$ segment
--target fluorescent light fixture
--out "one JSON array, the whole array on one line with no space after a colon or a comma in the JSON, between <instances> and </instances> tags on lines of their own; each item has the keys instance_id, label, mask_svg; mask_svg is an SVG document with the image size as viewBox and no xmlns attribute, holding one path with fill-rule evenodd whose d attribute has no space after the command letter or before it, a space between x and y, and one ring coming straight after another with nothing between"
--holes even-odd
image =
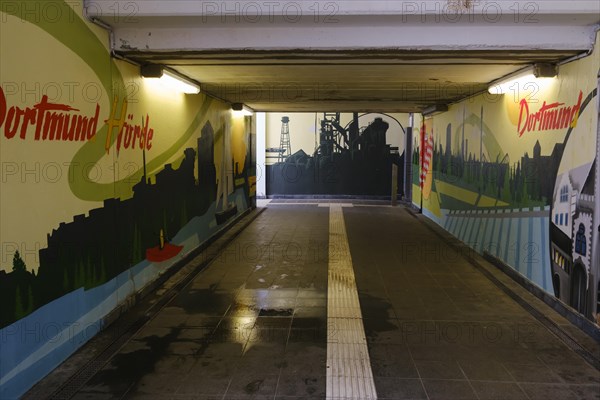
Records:
<instances>
[{"instance_id":1,"label":"fluorescent light fixture","mask_svg":"<svg viewBox=\"0 0 600 400\"><path fill-rule=\"evenodd\" d=\"M160 77L161 82L170 87L178 91L188 94L198 94L200 91L200 87L195 83L181 77L165 69L161 78Z\"/></svg>"},{"instance_id":2,"label":"fluorescent light fixture","mask_svg":"<svg viewBox=\"0 0 600 400\"><path fill-rule=\"evenodd\" d=\"M535 81L535 76L531 73L524 73L526 74L511 77L507 79L501 80L491 84L488 88L488 93L498 95L507 93L511 91L511 88L515 88L515 84L517 85L516 88L521 87L527 84Z\"/></svg>"},{"instance_id":3,"label":"fluorescent light fixture","mask_svg":"<svg viewBox=\"0 0 600 400\"><path fill-rule=\"evenodd\" d=\"M504 94L512 91L519 92L519 90L528 90L527 85L533 85L540 82L542 80L549 80L557 76L557 68L555 64L543 63L538 63L533 65L533 68L529 67L506 76L498 80L492 82L488 88L488 92L491 94Z\"/></svg>"},{"instance_id":4,"label":"fluorescent light fixture","mask_svg":"<svg viewBox=\"0 0 600 400\"><path fill-rule=\"evenodd\" d=\"M232 103L231 107L234 113L234 115L248 116L252 116L254 112L251 108L242 103Z\"/></svg>"},{"instance_id":5,"label":"fluorescent light fixture","mask_svg":"<svg viewBox=\"0 0 600 400\"><path fill-rule=\"evenodd\" d=\"M200 87L198 83L188 78L168 69L167 69L160 65L154 64L149 64L141 66L141 75L146 79L158 79L161 84L176 91L188 94L198 94L200 91Z\"/></svg>"}]
</instances>

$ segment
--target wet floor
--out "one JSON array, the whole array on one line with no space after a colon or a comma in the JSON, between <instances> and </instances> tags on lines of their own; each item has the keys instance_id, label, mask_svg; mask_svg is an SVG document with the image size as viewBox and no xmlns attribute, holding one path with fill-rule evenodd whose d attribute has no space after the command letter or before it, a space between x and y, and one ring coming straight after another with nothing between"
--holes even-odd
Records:
<instances>
[{"instance_id":1,"label":"wet floor","mask_svg":"<svg viewBox=\"0 0 600 400\"><path fill-rule=\"evenodd\" d=\"M181 292L127 343L105 368L93 377L74 398L108 399L121 398L233 399L261 398L323 398L325 394L325 372L327 312L328 209L308 206L289 209L268 209L240 234L214 262L187 285Z\"/></svg>"},{"instance_id":2,"label":"wet floor","mask_svg":"<svg viewBox=\"0 0 600 400\"><path fill-rule=\"evenodd\" d=\"M600 374L547 330L527 312L464 259L464 250L454 250L407 212L391 208L353 207L344 210L372 367L378 398L395 399L600 399Z\"/></svg>"},{"instance_id":3,"label":"wet floor","mask_svg":"<svg viewBox=\"0 0 600 400\"><path fill-rule=\"evenodd\" d=\"M313 205L272 205L244 230L213 263L196 276L183 290L131 338L112 360L77 393L76 399L131 398L178 399L320 399L326 398L328 327L327 310L330 208ZM600 373L584 361L455 251L403 208L358 206L342 208L374 384L379 399L600 399Z\"/></svg>"}]
</instances>

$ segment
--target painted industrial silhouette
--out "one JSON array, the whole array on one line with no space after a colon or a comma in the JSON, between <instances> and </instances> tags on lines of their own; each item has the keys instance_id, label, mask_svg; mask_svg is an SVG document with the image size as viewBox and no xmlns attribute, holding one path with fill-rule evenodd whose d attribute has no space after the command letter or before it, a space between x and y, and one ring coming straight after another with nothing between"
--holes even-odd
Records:
<instances>
[{"instance_id":1,"label":"painted industrial silhouette","mask_svg":"<svg viewBox=\"0 0 600 400\"><path fill-rule=\"evenodd\" d=\"M392 147L386 143L386 135L389 125L381 118L375 118L367 127L359 128L359 114L354 112L352 121L345 127L340 126L340 113L323 113L319 135L319 143L312 156L307 155L302 149L291 155L286 154L289 150L289 138L287 143L281 138L282 148L269 150L279 152L277 163L266 166L267 188L267 195L359 195L390 196L391 191L392 163L398 164L398 187L402 188L403 164L404 154L398 155L398 147ZM282 135L289 118L283 117Z\"/></svg>"}]
</instances>

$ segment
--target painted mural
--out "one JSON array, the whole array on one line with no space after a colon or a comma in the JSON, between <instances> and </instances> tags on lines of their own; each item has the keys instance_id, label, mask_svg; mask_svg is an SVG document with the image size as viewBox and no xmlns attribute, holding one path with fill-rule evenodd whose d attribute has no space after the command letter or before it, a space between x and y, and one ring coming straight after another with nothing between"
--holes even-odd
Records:
<instances>
[{"instance_id":1,"label":"painted mural","mask_svg":"<svg viewBox=\"0 0 600 400\"><path fill-rule=\"evenodd\" d=\"M281 132L268 132L268 136L279 136L279 146L266 148L267 160L275 161L266 165L266 190L268 196L291 195L337 195L390 196L392 188L392 164L398 168L396 187L403 188L404 151L398 146L391 145L388 139L388 134L402 141L404 137L404 127L395 117L385 114L368 113L362 114L323 113L315 116L315 124L313 134L315 138L314 148L302 148L292 153L291 144L308 132L292 129L295 117L283 116L281 120Z\"/></svg>"},{"instance_id":2,"label":"painted mural","mask_svg":"<svg viewBox=\"0 0 600 400\"><path fill-rule=\"evenodd\" d=\"M484 94L451 106L448 112L425 119L413 145L413 203L423 207L423 212L461 240L480 253L486 253L502 261L539 286L593 321L600 321L600 263L598 259L599 214L598 207L598 129L597 74L599 67L598 58L593 56L560 66L558 78L518 82L511 93L500 95Z\"/></svg>"},{"instance_id":3,"label":"painted mural","mask_svg":"<svg viewBox=\"0 0 600 400\"><path fill-rule=\"evenodd\" d=\"M573 124L568 130L562 145L567 155L561 162L555 179L550 220L551 260L554 293L560 299L574 308L582 314L595 319L600 326L600 262L599 257L600 211L598 205L600 198L600 174L597 166L600 161L600 137L595 140L596 155L578 149L579 144L589 142L590 147L594 148L589 133ZM599 113L593 108L597 103L591 96L597 96L597 89L587 97L582 105L589 107L591 113ZM569 153L577 153L577 158L568 158Z\"/></svg>"},{"instance_id":4,"label":"painted mural","mask_svg":"<svg viewBox=\"0 0 600 400\"><path fill-rule=\"evenodd\" d=\"M251 152L253 118L233 115L226 104L202 95L182 95L139 77L139 67L109 57L107 32L82 20L81 4L56 2L63 12L51 21L42 14L44 1L29 3L29 11L38 6L39 13L22 11L19 3L2 9L0 77L0 156L2 160L0 294L0 398L17 398L102 328L102 318L234 220L254 203L255 160ZM28 47L11 40L16 37L27 37Z\"/></svg>"}]
</instances>

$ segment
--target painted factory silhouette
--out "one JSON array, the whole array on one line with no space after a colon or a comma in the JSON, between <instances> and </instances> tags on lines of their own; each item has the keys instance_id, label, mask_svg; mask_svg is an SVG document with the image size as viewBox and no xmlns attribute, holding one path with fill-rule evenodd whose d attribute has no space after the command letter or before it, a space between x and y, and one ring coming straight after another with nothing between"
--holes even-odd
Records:
<instances>
[{"instance_id":1,"label":"painted factory silhouette","mask_svg":"<svg viewBox=\"0 0 600 400\"><path fill-rule=\"evenodd\" d=\"M398 187L402 189L403 165L404 154L398 155L398 148L387 144L386 135L389 125L381 118L375 118L367 127L359 128L358 113L354 113L352 121L345 127L340 126L340 113L324 113L319 134L319 144L311 156L300 150L293 154L287 154L284 160L271 165L266 165L267 191L268 196L289 195L350 195L391 196L392 163L398 165Z\"/></svg>"}]
</instances>

